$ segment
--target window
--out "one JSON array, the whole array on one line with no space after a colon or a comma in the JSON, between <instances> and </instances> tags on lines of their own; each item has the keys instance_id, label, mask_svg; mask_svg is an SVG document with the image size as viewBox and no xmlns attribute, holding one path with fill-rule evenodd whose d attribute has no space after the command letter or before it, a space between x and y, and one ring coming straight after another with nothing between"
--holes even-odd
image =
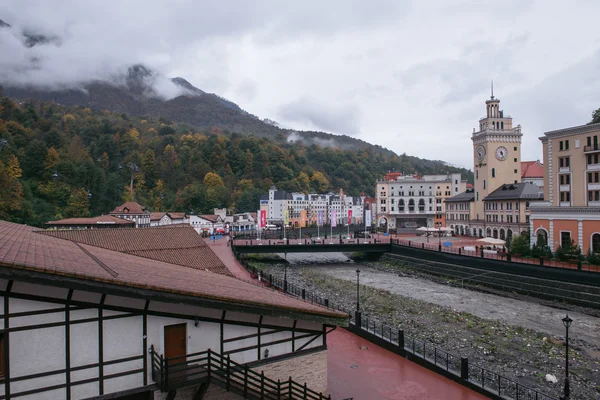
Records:
<instances>
[{"instance_id":1,"label":"window","mask_svg":"<svg viewBox=\"0 0 600 400\"><path fill-rule=\"evenodd\" d=\"M485 191L486 187L486 180L484 180L483 183L483 188Z\"/></svg>"},{"instance_id":2,"label":"window","mask_svg":"<svg viewBox=\"0 0 600 400\"><path fill-rule=\"evenodd\" d=\"M600 201L600 191L596 190L590 190L592 191L588 191L588 201Z\"/></svg>"},{"instance_id":3,"label":"window","mask_svg":"<svg viewBox=\"0 0 600 400\"><path fill-rule=\"evenodd\" d=\"M515 151L517 151L517 147L515 145L514 150Z\"/></svg>"},{"instance_id":4,"label":"window","mask_svg":"<svg viewBox=\"0 0 600 400\"><path fill-rule=\"evenodd\" d=\"M564 145L563 141L560 141L559 144L559 149L560 151L564 150Z\"/></svg>"},{"instance_id":5,"label":"window","mask_svg":"<svg viewBox=\"0 0 600 400\"><path fill-rule=\"evenodd\" d=\"M566 168L570 167L570 157L560 157L559 160L559 167L562 168Z\"/></svg>"},{"instance_id":6,"label":"window","mask_svg":"<svg viewBox=\"0 0 600 400\"><path fill-rule=\"evenodd\" d=\"M570 185L570 175L560 175L560 184L563 185Z\"/></svg>"},{"instance_id":7,"label":"window","mask_svg":"<svg viewBox=\"0 0 600 400\"><path fill-rule=\"evenodd\" d=\"M570 192L561 192L560 195L560 201L563 202L570 202Z\"/></svg>"},{"instance_id":8,"label":"window","mask_svg":"<svg viewBox=\"0 0 600 400\"><path fill-rule=\"evenodd\" d=\"M571 232L569 231L561 231L560 233L561 241L561 245L563 248L571 244Z\"/></svg>"},{"instance_id":9,"label":"window","mask_svg":"<svg viewBox=\"0 0 600 400\"><path fill-rule=\"evenodd\" d=\"M514 158L514 162L517 162L517 158Z\"/></svg>"},{"instance_id":10,"label":"window","mask_svg":"<svg viewBox=\"0 0 600 400\"><path fill-rule=\"evenodd\" d=\"M495 168L492 168L492 178L495 178L496 176L496 172Z\"/></svg>"},{"instance_id":11,"label":"window","mask_svg":"<svg viewBox=\"0 0 600 400\"><path fill-rule=\"evenodd\" d=\"M591 246L593 252L596 253L600 253L600 234L598 233L596 233L592 235Z\"/></svg>"},{"instance_id":12,"label":"window","mask_svg":"<svg viewBox=\"0 0 600 400\"><path fill-rule=\"evenodd\" d=\"M476 172L476 179L478 179L478 174L479 176L478 171L479 170L474 171ZM438 188L439 190L439 187Z\"/></svg>"},{"instance_id":13,"label":"window","mask_svg":"<svg viewBox=\"0 0 600 400\"><path fill-rule=\"evenodd\" d=\"M569 150L569 140L566 140L565 143L565 150Z\"/></svg>"}]
</instances>

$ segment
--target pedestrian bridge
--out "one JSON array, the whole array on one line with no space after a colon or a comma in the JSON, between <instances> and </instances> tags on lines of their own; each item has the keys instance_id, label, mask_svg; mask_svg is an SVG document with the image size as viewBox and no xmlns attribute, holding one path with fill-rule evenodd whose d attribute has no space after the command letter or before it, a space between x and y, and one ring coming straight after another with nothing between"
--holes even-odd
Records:
<instances>
[{"instance_id":1,"label":"pedestrian bridge","mask_svg":"<svg viewBox=\"0 0 600 400\"><path fill-rule=\"evenodd\" d=\"M389 252L391 244L389 239L340 239L336 238L330 239L298 239L292 240L288 239L238 240L231 241L234 252L239 253L304 253L327 252Z\"/></svg>"}]
</instances>

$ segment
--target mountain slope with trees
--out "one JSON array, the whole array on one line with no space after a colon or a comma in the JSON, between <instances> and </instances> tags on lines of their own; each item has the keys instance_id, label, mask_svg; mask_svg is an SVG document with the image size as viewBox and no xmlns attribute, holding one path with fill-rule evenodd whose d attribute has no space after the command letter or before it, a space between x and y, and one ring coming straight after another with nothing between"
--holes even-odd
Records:
<instances>
[{"instance_id":1,"label":"mountain slope with trees","mask_svg":"<svg viewBox=\"0 0 600 400\"><path fill-rule=\"evenodd\" d=\"M0 138L6 141L0 153L0 184L3 188L0 195L0 218L37 226L58 218L97 215L108 212L123 201L134 199L156 211L175 210L200 213L211 212L214 207L227 207L242 211L252 211L258 209L260 196L274 184L280 189L303 192L324 192L342 190L357 197L362 192L373 196L375 182L390 170L425 173L462 172L466 177L469 171L449 167L442 162L425 160L407 156L386 155L371 148L347 150L288 142L285 138L270 139L218 130L200 130L162 118L151 119L95 110L85 107L68 107L46 102L32 102L19 104L3 96L0 101ZM133 192L129 188L133 174Z\"/></svg>"}]
</instances>

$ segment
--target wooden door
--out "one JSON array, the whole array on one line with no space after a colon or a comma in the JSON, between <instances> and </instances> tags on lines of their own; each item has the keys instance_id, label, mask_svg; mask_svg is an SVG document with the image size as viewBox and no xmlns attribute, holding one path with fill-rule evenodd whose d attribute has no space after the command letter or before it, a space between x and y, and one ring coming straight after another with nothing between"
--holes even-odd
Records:
<instances>
[{"instance_id":1,"label":"wooden door","mask_svg":"<svg viewBox=\"0 0 600 400\"><path fill-rule=\"evenodd\" d=\"M178 358L174 360L168 360L175 357L185 356L187 348L187 336L186 323L167 326L164 327L164 339L165 357L169 362L169 364L173 364L180 363L185 361L185 357Z\"/></svg>"}]
</instances>

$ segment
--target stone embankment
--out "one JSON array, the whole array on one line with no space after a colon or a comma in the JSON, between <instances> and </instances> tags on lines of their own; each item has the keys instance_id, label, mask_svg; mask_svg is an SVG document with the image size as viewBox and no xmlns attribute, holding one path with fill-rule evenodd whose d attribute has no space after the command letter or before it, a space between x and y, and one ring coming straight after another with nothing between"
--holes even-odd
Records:
<instances>
[{"instance_id":1,"label":"stone embankment","mask_svg":"<svg viewBox=\"0 0 600 400\"><path fill-rule=\"evenodd\" d=\"M288 254L287 277L289 282L314 292L347 309L354 309L356 302L356 268L361 269L361 308L365 316L379 324L383 323L403 328L408 335L425 340L455 354L468 358L473 363L558 398L562 392L565 362L564 330L561 319L567 311L559 304L541 304L533 298L517 299L511 297L524 297L506 292L503 296L452 286L441 277L432 277L390 261L354 264L342 255L309 255L294 256ZM592 315L595 311L568 305L570 315L574 320L570 333L570 357L571 399L600 399L600 318ZM256 265L277 276L284 277L284 264L272 259L267 263L255 262ZM547 381L547 374L556 377L557 383Z\"/></svg>"}]
</instances>

